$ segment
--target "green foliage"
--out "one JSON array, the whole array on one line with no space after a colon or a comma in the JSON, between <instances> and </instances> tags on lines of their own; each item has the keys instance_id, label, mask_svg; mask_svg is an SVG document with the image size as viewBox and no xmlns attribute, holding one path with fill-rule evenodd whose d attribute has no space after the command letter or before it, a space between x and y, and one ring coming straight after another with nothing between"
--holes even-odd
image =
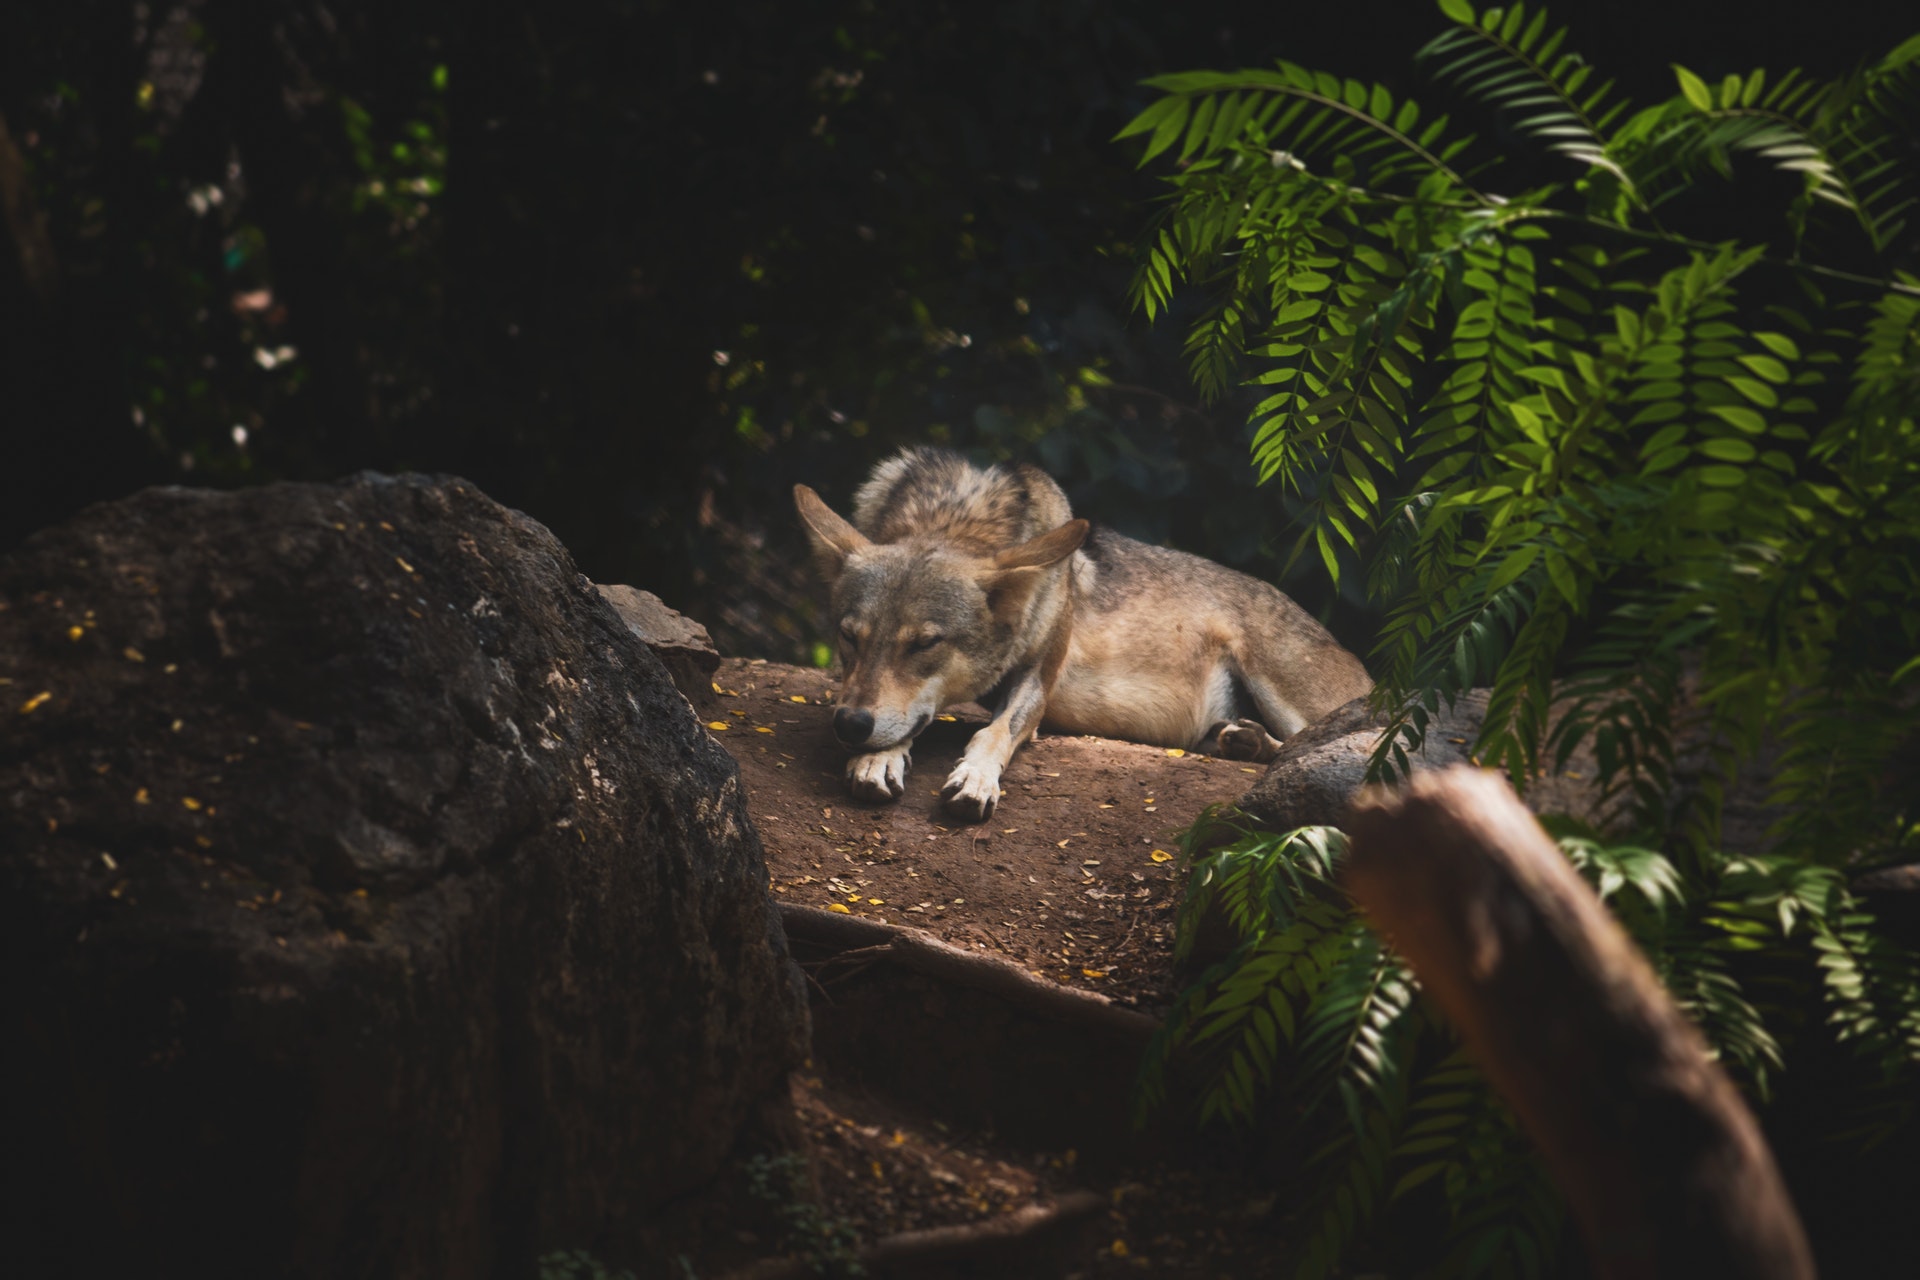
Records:
<instances>
[{"instance_id":1,"label":"green foliage","mask_svg":"<svg viewBox=\"0 0 1920 1280\"><path fill-rule=\"evenodd\" d=\"M585 1249L552 1251L539 1257L536 1264L538 1280L635 1280L631 1270L610 1271L593 1255Z\"/></svg>"},{"instance_id":2,"label":"green foliage","mask_svg":"<svg viewBox=\"0 0 1920 1280\"><path fill-rule=\"evenodd\" d=\"M776 1156L756 1155L747 1164L749 1194L768 1205L778 1220L782 1251L805 1265L812 1274L824 1277L857 1277L867 1274L858 1257L860 1241L858 1232L847 1220L828 1217L815 1199L804 1159L794 1152Z\"/></svg>"},{"instance_id":3,"label":"green foliage","mask_svg":"<svg viewBox=\"0 0 1920 1280\"><path fill-rule=\"evenodd\" d=\"M1193 861L1193 875L1177 931L1176 960L1187 960L1204 914L1216 914L1232 938L1233 950L1187 991L1158 1031L1141 1080L1140 1106L1149 1108L1164 1100L1167 1056L1174 1043L1196 1048L1213 1067L1213 1084L1200 1098L1200 1119L1251 1120L1283 1054L1295 1062L1293 1089L1316 1104L1334 1092L1350 1093L1379 1058L1379 1039L1405 1009L1410 989L1404 970L1385 956L1372 936L1354 919L1345 895L1333 882L1333 869L1346 847L1342 834L1330 828L1308 828L1282 835L1242 832L1242 838ZM1187 832L1188 854L1226 821L1209 816Z\"/></svg>"},{"instance_id":4,"label":"green foliage","mask_svg":"<svg viewBox=\"0 0 1920 1280\"><path fill-rule=\"evenodd\" d=\"M1541 154L1488 147L1412 98L1283 62L1274 71L1188 72L1148 81L1163 94L1120 133L1179 163L1134 281L1135 304L1153 318L1184 284L1206 297L1187 339L1195 382L1213 396L1241 381L1259 391L1252 452L1260 472L1299 499L1302 528L1293 555L1313 549L1335 578L1351 553L1369 557L1368 590L1388 612L1375 652L1379 703L1394 714L1375 769L1397 773L1440 704L1478 684L1493 686L1477 755L1522 781L1590 743L1650 839L1692 850L1717 844L1719 787L1770 735L1786 744L1775 796L1790 806L1779 847L1834 863L1865 850L1890 857L1913 833L1910 778L1888 774L1888 749L1920 730L1920 701L1907 685L1919 649L1920 289L1910 217L1920 186L1910 159L1920 134L1920 37L1831 84L1759 71L1710 86L1680 67L1675 97L1638 110L1567 45L1567 32L1527 5L1482 11L1448 0L1449 27L1420 57L1438 85ZM1672 804L1673 698L1686 669L1719 758L1699 796ZM1784 216L1757 227L1756 186ZM1788 176L1788 196L1763 183L1768 167ZM1538 176L1571 165L1572 183Z\"/></svg>"},{"instance_id":5,"label":"green foliage","mask_svg":"<svg viewBox=\"0 0 1920 1280\"><path fill-rule=\"evenodd\" d=\"M1394 1203L1416 1192L1440 1198L1449 1228L1431 1260L1439 1275L1552 1275L1564 1250L1561 1203L1531 1147L1443 1021L1425 1004L1412 972L1366 928L1336 878L1346 839L1334 828L1312 827L1281 834L1256 830L1233 816L1210 811L1185 836L1192 872L1180 917L1178 955L1189 957L1196 937L1214 925L1230 951L1178 1000L1147 1056L1138 1097L1142 1108L1163 1104L1175 1059L1197 1076L1200 1123L1270 1121L1277 1094L1314 1152L1308 1183L1317 1188L1295 1273L1304 1278L1331 1274ZM1896 1097L1920 1065L1920 962L1880 936L1839 873L1800 858L1712 855L1689 875L1658 851L1567 832L1558 838L1564 853L1648 955L1667 990L1703 1030L1712 1051L1755 1100L1766 1100L1793 1036L1824 1033L1852 1049L1866 1097L1852 1140L1881 1138L1910 1116L1911 1106L1879 1106L1874 1087ZM1801 1012L1811 1004L1824 1011L1824 1020L1808 1026Z\"/></svg>"},{"instance_id":6,"label":"green foliage","mask_svg":"<svg viewBox=\"0 0 1920 1280\"><path fill-rule=\"evenodd\" d=\"M1759 70L1712 84L1677 66L1675 96L1644 108L1627 101L1539 8L1442 0L1449 27L1420 54L1433 82L1503 140L1496 148L1388 88L1281 63L1274 71L1180 73L1149 81L1162 95L1120 133L1178 165L1134 278L1134 303L1152 319L1190 292L1203 298L1186 349L1203 393L1254 388L1253 459L1303 516L1294 557L1312 549L1335 578L1357 556L1386 619L1375 650L1376 702L1391 718L1373 759L1376 776L1402 774L1442 703L1490 684L1476 756L1522 785L1588 747L1630 838L1613 844L1563 826L1561 847L1618 917L1740 1085L1763 1102L1801 1043L1818 1036L1850 1049L1860 1091L1853 1139L1881 1138L1906 1119L1920 1050L1920 963L1877 932L1842 872L1909 857L1916 831L1913 741L1920 730L1920 246L1910 219L1920 192L1920 36L1831 83ZM1299 1273L1327 1275L1401 1196L1441 1194L1451 1233L1434 1262L1440 1274L1548 1274L1563 1248L1559 1204L1514 1124L1420 997L1414 977L1362 927L1331 875L1344 846L1336 831L1236 831L1212 815L1194 829L1182 948L1207 924L1224 929L1231 952L1180 999L1143 1075L1142 1099L1157 1100L1176 1049L1201 1076L1200 1117L1245 1122L1272 1112L1277 1090L1317 1145L1319 1196ZM1784 814L1763 846L1723 852L1723 795L1771 742L1770 798Z\"/></svg>"}]
</instances>

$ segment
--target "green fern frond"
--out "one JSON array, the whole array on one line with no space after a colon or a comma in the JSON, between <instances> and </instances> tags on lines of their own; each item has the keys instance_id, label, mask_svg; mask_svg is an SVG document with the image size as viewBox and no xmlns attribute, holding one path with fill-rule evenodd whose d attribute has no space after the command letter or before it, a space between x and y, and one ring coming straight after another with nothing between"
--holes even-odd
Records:
<instances>
[{"instance_id":1,"label":"green fern frond","mask_svg":"<svg viewBox=\"0 0 1920 1280\"><path fill-rule=\"evenodd\" d=\"M1331 1274L1397 1193L1388 1191L1390 1181L1407 1156L1406 1128L1415 1094L1410 1070L1397 1070L1379 1077L1368 1090L1354 1090L1347 1099L1349 1123L1338 1127L1307 1161L1319 1189L1300 1216L1310 1227L1295 1267L1296 1280L1316 1280ZM1388 1053L1398 1061L1410 1061L1426 1028L1418 1017L1398 1022ZM1420 1081L1426 1099L1432 1097L1432 1084L1437 1072Z\"/></svg>"},{"instance_id":2,"label":"green fern frond","mask_svg":"<svg viewBox=\"0 0 1920 1280\"><path fill-rule=\"evenodd\" d=\"M1686 68L1675 66L1682 97L1637 119L1622 131L1620 152L1632 156L1627 169L1658 200L1674 194L1704 168L1731 176L1733 155L1746 153L1805 180L1804 194L1794 213L1795 227L1802 231L1812 201L1822 202L1850 213L1878 252L1899 242L1919 193L1910 160L1920 114L1920 59L1911 40L1874 65L1827 85L1801 77L1796 70L1769 86L1763 69L1710 86Z\"/></svg>"},{"instance_id":3,"label":"green fern frond","mask_svg":"<svg viewBox=\"0 0 1920 1280\"><path fill-rule=\"evenodd\" d=\"M1331 964L1307 1006L1298 1039L1295 1086L1310 1111L1329 1098L1338 1096L1350 1120L1358 1126L1363 1118L1359 1098L1395 1087L1406 1066L1403 1057L1393 1051L1396 1034L1412 1012L1418 987L1409 969L1357 920L1333 940Z\"/></svg>"},{"instance_id":4,"label":"green fern frond","mask_svg":"<svg viewBox=\"0 0 1920 1280\"><path fill-rule=\"evenodd\" d=\"M1630 176L1608 152L1606 134L1626 105L1614 96L1612 80L1595 81L1593 66L1576 53L1562 50L1569 30L1563 27L1550 30L1545 9L1535 9L1530 22L1523 3L1476 13L1465 2L1445 7L1456 27L1436 37L1415 56L1431 66L1435 80L1453 83L1464 93L1510 116L1517 131L1540 140L1549 150L1611 175L1637 203Z\"/></svg>"},{"instance_id":5,"label":"green fern frond","mask_svg":"<svg viewBox=\"0 0 1920 1280\"><path fill-rule=\"evenodd\" d=\"M1724 921L1678 931L1667 938L1665 946L1654 953L1656 973L1683 1012L1701 1029L1713 1055L1748 1083L1762 1102L1770 1096L1772 1077L1785 1068L1782 1049L1758 1008L1748 998L1732 969L1735 956L1758 946L1752 934L1727 928Z\"/></svg>"},{"instance_id":6,"label":"green fern frond","mask_svg":"<svg viewBox=\"0 0 1920 1280\"><path fill-rule=\"evenodd\" d=\"M1397 102L1385 87L1318 73L1283 60L1272 71L1245 69L1234 72L1186 72L1151 77L1143 83L1166 94L1128 123L1115 138L1149 135L1139 163L1143 166L1178 144L1180 161L1204 164L1230 152L1252 150L1272 166L1300 166L1323 160L1338 177L1363 172L1375 185L1413 172L1438 174L1454 189L1479 197L1446 162L1464 148L1465 140L1445 141L1447 121L1443 115L1421 127L1421 109L1411 100ZM1289 139L1286 149L1272 149L1267 143L1278 136Z\"/></svg>"}]
</instances>

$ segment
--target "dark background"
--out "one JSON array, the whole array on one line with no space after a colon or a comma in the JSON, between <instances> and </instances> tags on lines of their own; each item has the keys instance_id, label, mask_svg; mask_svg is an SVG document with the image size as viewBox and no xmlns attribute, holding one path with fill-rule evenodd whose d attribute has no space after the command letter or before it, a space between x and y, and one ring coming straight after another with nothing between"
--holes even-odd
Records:
<instances>
[{"instance_id":1,"label":"dark background","mask_svg":"<svg viewBox=\"0 0 1920 1280\"><path fill-rule=\"evenodd\" d=\"M1277 56L1439 100L1412 56L1445 22L1428 3L857 2L675 4L625 0L503 8L410 0L192 0L176 4L35 0L0 18L0 438L0 549L84 504L154 483L233 485L400 468L458 472L554 528L591 577L648 587L712 626L724 651L806 661L814 625L786 490L806 480L840 507L874 459L902 443L943 440L981 455L1039 461L1066 483L1078 511L1276 578L1289 540L1284 496L1253 486L1241 403L1199 405L1181 362L1179 314L1149 330L1125 305L1132 250L1157 189L1112 135L1151 98L1136 82L1161 70L1265 64ZM1643 103L1672 93L1671 60L1715 79L1759 64L1833 75L1889 48L1919 25L1897 5L1632 3L1559 8L1578 47ZM1284 583L1359 646L1370 621L1356 601L1334 602L1311 556Z\"/></svg>"}]
</instances>

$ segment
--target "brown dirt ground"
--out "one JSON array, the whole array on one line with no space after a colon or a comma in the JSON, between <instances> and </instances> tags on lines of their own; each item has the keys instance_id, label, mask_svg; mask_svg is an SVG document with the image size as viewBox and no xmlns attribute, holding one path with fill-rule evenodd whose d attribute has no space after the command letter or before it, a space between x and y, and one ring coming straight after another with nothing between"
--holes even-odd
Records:
<instances>
[{"instance_id":1,"label":"brown dirt ground","mask_svg":"<svg viewBox=\"0 0 1920 1280\"><path fill-rule=\"evenodd\" d=\"M794 1103L808 1136L822 1198L869 1240L894 1232L980 1221L1046 1198L1058 1185L1062 1158L1044 1156L1018 1163L972 1136L936 1129L925 1119L876 1099L837 1091L817 1076L803 1074L794 1081Z\"/></svg>"},{"instance_id":2,"label":"brown dirt ground","mask_svg":"<svg viewBox=\"0 0 1920 1280\"><path fill-rule=\"evenodd\" d=\"M1108 1200L1108 1206L1086 1230L1086 1246L1062 1271L1063 1280L1110 1280L1144 1274L1187 1280L1238 1280L1275 1274L1275 1261L1298 1228L1273 1190L1256 1187L1224 1173L1146 1165L1115 1176L1086 1178L1072 1152L1023 1152L958 1131L873 1098L846 1093L806 1073L793 1082L796 1110L806 1131L822 1204L829 1217L852 1224L866 1243L895 1232L981 1221L1035 1204L1050 1205L1063 1192L1092 1183Z\"/></svg>"},{"instance_id":3,"label":"brown dirt ground","mask_svg":"<svg viewBox=\"0 0 1920 1280\"><path fill-rule=\"evenodd\" d=\"M1158 1014L1177 992L1170 965L1179 888L1176 834L1208 805L1236 801L1259 771L1240 763L1100 738L1044 736L1018 751L1003 779L1003 797L991 821L970 828L943 813L937 791L985 714L977 707L953 708L919 738L906 795L887 806L854 802L842 777L846 755L830 734L834 682L826 671L729 658L712 677L717 697L700 712L740 764L750 812L763 840L773 893L780 899L920 928L962 947L998 953L1041 975ZM1276 1197L1225 1173L1143 1165L1089 1177L1071 1152L1022 1148L1016 1134L985 1138L805 1072L795 1080L795 1103L825 1212L853 1224L868 1243L892 1232L985 1220L1090 1183L1111 1199L1086 1254L1063 1274L1086 1279L1137 1274L1217 1278L1266 1274L1291 1222Z\"/></svg>"},{"instance_id":4,"label":"brown dirt ground","mask_svg":"<svg viewBox=\"0 0 1920 1280\"><path fill-rule=\"evenodd\" d=\"M1178 896L1176 833L1210 804L1235 801L1260 773L1240 762L1103 739L1043 735L1017 753L1002 779L1004 796L990 821L964 826L941 810L938 789L985 714L977 708L954 708L955 719L937 721L916 742L907 792L894 804L872 805L853 801L842 778L846 754L832 738L829 716L835 686L826 672L760 661L729 659L712 676L719 694L710 723L728 725L713 734L737 758L777 898L925 929L956 945L1000 953L1038 974L1154 1011L1172 998L1169 962Z\"/></svg>"},{"instance_id":5,"label":"brown dirt ground","mask_svg":"<svg viewBox=\"0 0 1920 1280\"><path fill-rule=\"evenodd\" d=\"M728 658L712 676L717 696L699 712L738 762L777 898L924 929L955 945L1006 956L1036 974L1159 1014L1179 990L1170 970L1174 922L1180 891L1177 833L1209 805L1236 801L1261 771L1243 763L1112 740L1044 735L1018 752L1003 778L1004 795L991 821L963 826L940 809L938 789L986 713L975 707L952 708L917 741L907 793L891 805L856 803L843 782L845 753L831 736L834 681L827 671ZM1012 1134L978 1136L805 1072L795 1082L795 1102L825 1212L854 1224L868 1243L891 1232L984 1220L1089 1184L1110 1198L1086 1254L1063 1274L1086 1279L1145 1274L1216 1279L1269 1274L1284 1240L1298 1232L1285 1197L1222 1170L1185 1169L1148 1162L1096 1173L1077 1166L1074 1152L1036 1150Z\"/></svg>"}]
</instances>

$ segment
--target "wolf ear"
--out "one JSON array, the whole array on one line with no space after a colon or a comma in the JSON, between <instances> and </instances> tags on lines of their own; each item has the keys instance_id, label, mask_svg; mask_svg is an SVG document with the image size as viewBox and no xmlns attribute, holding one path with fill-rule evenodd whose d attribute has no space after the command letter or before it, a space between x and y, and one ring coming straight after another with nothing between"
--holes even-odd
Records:
<instances>
[{"instance_id":1,"label":"wolf ear","mask_svg":"<svg viewBox=\"0 0 1920 1280\"><path fill-rule=\"evenodd\" d=\"M1090 529L1090 523L1085 519L1074 519L1047 533L997 555L993 563L996 570L1010 570L1043 567L1056 563L1080 548Z\"/></svg>"},{"instance_id":2,"label":"wolf ear","mask_svg":"<svg viewBox=\"0 0 1920 1280\"><path fill-rule=\"evenodd\" d=\"M995 556L980 583L988 595L989 607L997 616L1005 618L1019 612L1043 576L1040 571L1068 557L1082 545L1090 529L1086 519L1075 519L1045 534Z\"/></svg>"},{"instance_id":3,"label":"wolf ear","mask_svg":"<svg viewBox=\"0 0 1920 1280\"><path fill-rule=\"evenodd\" d=\"M814 490L805 485L794 485L795 506L812 547L816 564L823 578L830 582L837 576L847 557L854 552L871 546L870 541L847 521L830 509Z\"/></svg>"}]
</instances>

